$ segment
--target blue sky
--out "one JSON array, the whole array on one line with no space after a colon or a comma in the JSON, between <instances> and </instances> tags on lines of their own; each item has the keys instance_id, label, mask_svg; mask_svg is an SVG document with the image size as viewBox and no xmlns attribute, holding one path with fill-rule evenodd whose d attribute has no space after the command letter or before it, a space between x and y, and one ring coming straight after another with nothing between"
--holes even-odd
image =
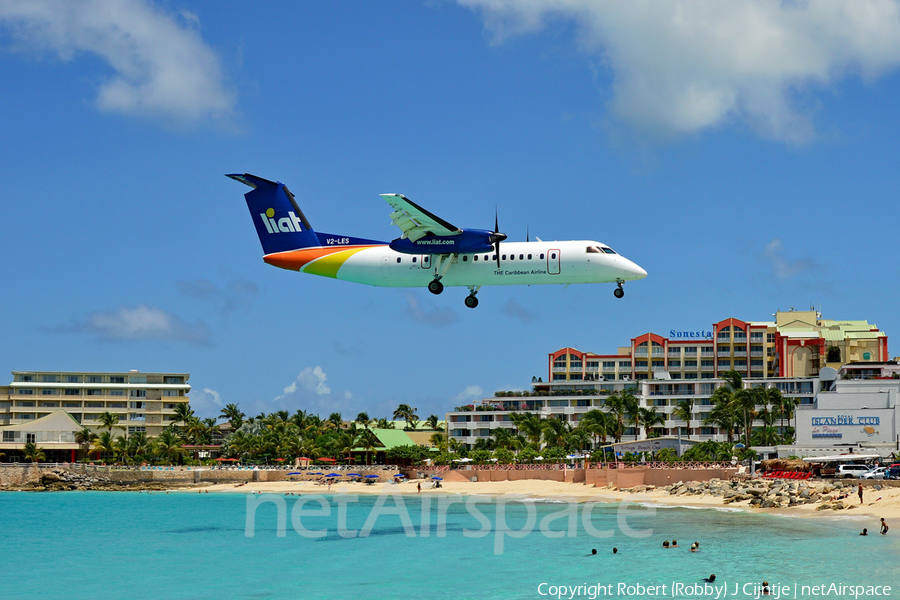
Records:
<instances>
[{"instance_id":1,"label":"blue sky","mask_svg":"<svg viewBox=\"0 0 900 600\"><path fill-rule=\"evenodd\" d=\"M703 328L724 317L766 321L775 311L816 305L827 318L868 319L890 335L899 332L897 206L900 148L900 6L894 1L710 3L683 1L653 3L470 0L387 3L261 3L129 0L13 1L0 2L0 156L4 169L0 271L3 277L1 367L10 370L184 371L191 373L192 406L205 417L234 402L249 414L282 409L387 416L400 403L412 404L423 418L503 389L526 389L532 376L546 376L547 353L566 346L608 354L640 333ZM462 227L491 228L496 205L501 227L511 238L602 240L649 271L647 279L628 284L622 301L605 285L484 288L476 311L463 307L464 289L449 288L438 298L423 290L373 288L267 267L238 184L223 174L248 172L287 183L316 230L384 240L398 236L379 193L398 192Z\"/></svg>"}]
</instances>

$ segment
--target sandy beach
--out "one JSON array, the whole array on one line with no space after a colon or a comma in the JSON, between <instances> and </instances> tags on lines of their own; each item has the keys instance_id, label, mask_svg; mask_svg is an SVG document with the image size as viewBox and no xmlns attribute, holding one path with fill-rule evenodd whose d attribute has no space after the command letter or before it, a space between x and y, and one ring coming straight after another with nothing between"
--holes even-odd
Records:
<instances>
[{"instance_id":1,"label":"sandy beach","mask_svg":"<svg viewBox=\"0 0 900 600\"><path fill-rule=\"evenodd\" d=\"M721 497L709 495L688 495L676 496L660 490L650 490L639 493L587 486L581 483L568 483L534 480L491 482L443 482L441 489L431 489L428 480L413 480L398 484L387 482L368 485L361 483L343 482L334 484L330 487L310 482L263 482L238 485L231 483L206 486L199 492L230 493L324 494L365 494L398 493L408 495L418 495L417 484L423 483L421 494L478 495L516 495L532 499L588 501L616 503L624 500L674 506L705 507L727 507L731 509L806 517L853 517L870 516L876 519L883 517L890 525L893 521L900 528L900 488L884 488L875 491L872 487L864 487L864 503L860 505L855 490L845 501L853 507L842 510L816 510L819 504L806 504L789 508L771 509L751 508L748 501L724 504ZM196 491L195 487L183 491Z\"/></svg>"}]
</instances>

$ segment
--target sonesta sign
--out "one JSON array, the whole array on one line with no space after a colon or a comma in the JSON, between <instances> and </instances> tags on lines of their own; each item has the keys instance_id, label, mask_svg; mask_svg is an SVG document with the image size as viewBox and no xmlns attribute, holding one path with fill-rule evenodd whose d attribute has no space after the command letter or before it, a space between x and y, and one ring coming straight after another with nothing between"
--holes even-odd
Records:
<instances>
[{"instance_id":1,"label":"sonesta sign","mask_svg":"<svg viewBox=\"0 0 900 600\"><path fill-rule=\"evenodd\" d=\"M669 339L712 339L713 335L711 331L700 330L698 331L679 331L673 329L669 331Z\"/></svg>"}]
</instances>

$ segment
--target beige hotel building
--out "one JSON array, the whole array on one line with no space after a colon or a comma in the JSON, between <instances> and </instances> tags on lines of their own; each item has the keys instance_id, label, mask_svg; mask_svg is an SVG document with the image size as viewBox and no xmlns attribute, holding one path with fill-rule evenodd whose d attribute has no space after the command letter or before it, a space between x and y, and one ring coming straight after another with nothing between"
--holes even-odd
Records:
<instances>
[{"instance_id":1,"label":"beige hotel building","mask_svg":"<svg viewBox=\"0 0 900 600\"><path fill-rule=\"evenodd\" d=\"M48 461L73 460L79 447L74 440L74 433L87 426L98 434L103 430L99 422L100 413L108 412L119 417L118 435L143 432L152 437L176 421L175 407L189 402L189 373L97 372L29 371L12 371L13 381L0 389L0 451L8 455L0 460L14 460L18 451L28 442L35 443L46 452Z\"/></svg>"}]
</instances>

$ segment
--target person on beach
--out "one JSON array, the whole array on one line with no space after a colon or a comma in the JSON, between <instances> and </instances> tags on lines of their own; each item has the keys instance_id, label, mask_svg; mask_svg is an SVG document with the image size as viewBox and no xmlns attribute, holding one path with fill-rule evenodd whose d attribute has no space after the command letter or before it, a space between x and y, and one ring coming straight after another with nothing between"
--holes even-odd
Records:
<instances>
[{"instance_id":1,"label":"person on beach","mask_svg":"<svg viewBox=\"0 0 900 600\"><path fill-rule=\"evenodd\" d=\"M880 533L883 535L887 533L889 529L889 528L884 519L885 518L880 518L881 526Z\"/></svg>"},{"instance_id":2,"label":"person on beach","mask_svg":"<svg viewBox=\"0 0 900 600\"><path fill-rule=\"evenodd\" d=\"M596 549L592 549L590 554L586 556L593 556L597 554L597 550Z\"/></svg>"},{"instance_id":3,"label":"person on beach","mask_svg":"<svg viewBox=\"0 0 900 600\"><path fill-rule=\"evenodd\" d=\"M764 581L762 585L761 595L770 595L770 591L768 582Z\"/></svg>"},{"instance_id":4,"label":"person on beach","mask_svg":"<svg viewBox=\"0 0 900 600\"><path fill-rule=\"evenodd\" d=\"M669 541L664 541L662 545L663 547L663 548L667 549L671 546L670 545Z\"/></svg>"},{"instance_id":5,"label":"person on beach","mask_svg":"<svg viewBox=\"0 0 900 600\"><path fill-rule=\"evenodd\" d=\"M863 504L863 486L861 482L858 485L858 494L860 502L860 504Z\"/></svg>"},{"instance_id":6,"label":"person on beach","mask_svg":"<svg viewBox=\"0 0 900 600\"><path fill-rule=\"evenodd\" d=\"M671 545L672 548L678 547L677 544L677 540L673 539Z\"/></svg>"},{"instance_id":7,"label":"person on beach","mask_svg":"<svg viewBox=\"0 0 900 600\"><path fill-rule=\"evenodd\" d=\"M421 482L418 482L417 485L417 493L421 493Z\"/></svg>"},{"instance_id":8,"label":"person on beach","mask_svg":"<svg viewBox=\"0 0 900 600\"><path fill-rule=\"evenodd\" d=\"M858 535L862 536L866 536L868 535L867 530L867 528L864 528L860 534Z\"/></svg>"},{"instance_id":9,"label":"person on beach","mask_svg":"<svg viewBox=\"0 0 900 600\"><path fill-rule=\"evenodd\" d=\"M612 552L614 553L612 554L617 554L618 551L616 547L614 547Z\"/></svg>"},{"instance_id":10,"label":"person on beach","mask_svg":"<svg viewBox=\"0 0 900 600\"><path fill-rule=\"evenodd\" d=\"M711 574L708 578L703 578L703 582L704 581L708 583L712 583L715 582L716 578L716 576L715 574Z\"/></svg>"}]
</instances>

